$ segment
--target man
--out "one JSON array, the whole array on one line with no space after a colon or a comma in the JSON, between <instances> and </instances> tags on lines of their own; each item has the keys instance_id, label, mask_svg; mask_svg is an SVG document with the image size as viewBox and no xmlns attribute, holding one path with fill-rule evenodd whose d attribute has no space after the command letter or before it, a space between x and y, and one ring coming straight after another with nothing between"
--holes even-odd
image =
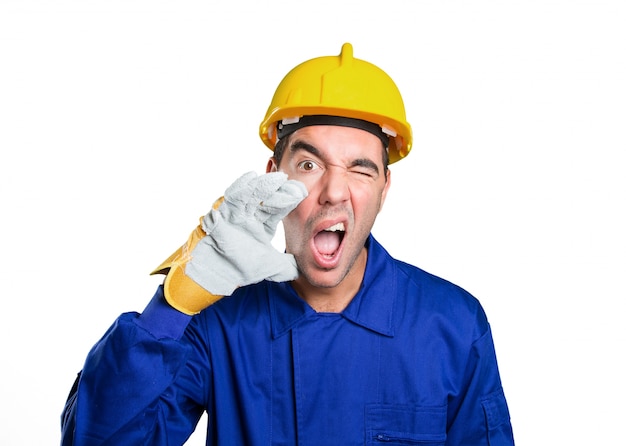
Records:
<instances>
[{"instance_id":1,"label":"man","mask_svg":"<svg viewBox=\"0 0 626 446\"><path fill-rule=\"evenodd\" d=\"M318 57L298 65L280 83L260 129L261 138L274 152L263 175L245 174L232 184L183 245L154 272L166 274L165 281L142 314L124 313L92 349L69 397L62 417L63 445L182 445L205 410L208 414L207 445L371 445L376 444L513 445L512 431L487 318L478 301L459 287L391 257L369 233L392 184L388 165L409 154L412 135L399 91L389 76L376 66L353 57L351 45L345 43L339 56ZM270 243L279 222L283 221L286 252L277 252Z\"/></svg>"}]
</instances>

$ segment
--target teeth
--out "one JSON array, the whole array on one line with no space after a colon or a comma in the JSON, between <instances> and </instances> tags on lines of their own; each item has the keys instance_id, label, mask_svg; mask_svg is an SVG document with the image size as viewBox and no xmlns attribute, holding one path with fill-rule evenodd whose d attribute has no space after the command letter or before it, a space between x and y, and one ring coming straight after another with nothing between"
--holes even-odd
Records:
<instances>
[{"instance_id":1,"label":"teeth","mask_svg":"<svg viewBox=\"0 0 626 446\"><path fill-rule=\"evenodd\" d=\"M345 227L343 223L338 223L324 230L327 231L334 232L341 231L345 231Z\"/></svg>"}]
</instances>

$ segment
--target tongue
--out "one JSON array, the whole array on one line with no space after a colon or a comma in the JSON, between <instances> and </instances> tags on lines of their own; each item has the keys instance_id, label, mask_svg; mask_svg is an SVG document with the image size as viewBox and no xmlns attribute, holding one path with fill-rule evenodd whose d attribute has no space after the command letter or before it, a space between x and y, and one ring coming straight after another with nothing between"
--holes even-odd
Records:
<instances>
[{"instance_id":1,"label":"tongue","mask_svg":"<svg viewBox=\"0 0 626 446\"><path fill-rule=\"evenodd\" d=\"M315 245L318 251L322 254L326 255L330 255L334 253L337 249L340 243L340 235L336 232L332 232L322 231L316 235L314 239Z\"/></svg>"}]
</instances>

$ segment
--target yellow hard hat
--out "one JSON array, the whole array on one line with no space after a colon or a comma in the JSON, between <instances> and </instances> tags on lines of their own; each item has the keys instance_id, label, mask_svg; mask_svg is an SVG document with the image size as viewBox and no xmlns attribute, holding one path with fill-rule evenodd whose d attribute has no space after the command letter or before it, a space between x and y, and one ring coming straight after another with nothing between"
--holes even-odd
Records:
<instances>
[{"instance_id":1,"label":"yellow hard hat","mask_svg":"<svg viewBox=\"0 0 626 446\"><path fill-rule=\"evenodd\" d=\"M306 116L328 116L355 119L375 124L389 137L389 162L392 163L408 155L412 144L412 133L410 124L406 120L406 115L402 97L394 81L382 70L373 64L353 57L353 51L351 43L344 43L340 56L324 56L305 61L294 68L285 76L278 86L259 130L261 138L266 146L273 150L278 138L279 126L296 122Z\"/></svg>"}]
</instances>

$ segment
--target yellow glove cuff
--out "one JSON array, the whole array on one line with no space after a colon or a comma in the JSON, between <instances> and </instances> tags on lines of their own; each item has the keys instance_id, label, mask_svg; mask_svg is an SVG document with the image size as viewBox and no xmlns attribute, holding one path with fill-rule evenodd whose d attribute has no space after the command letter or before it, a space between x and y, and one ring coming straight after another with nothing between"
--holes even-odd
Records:
<instances>
[{"instance_id":1,"label":"yellow glove cuff","mask_svg":"<svg viewBox=\"0 0 626 446\"><path fill-rule=\"evenodd\" d=\"M164 283L164 294L167 302L174 308L186 314L191 315L197 314L204 309L223 297L214 295L203 288L185 274L185 265L191 258L191 253L199 241L206 235L201 226L202 218L200 218L200 223L190 235L186 243L183 245L150 273L151 275L162 274L166 275ZM213 208L217 209L224 199L220 199L214 203Z\"/></svg>"}]
</instances>

